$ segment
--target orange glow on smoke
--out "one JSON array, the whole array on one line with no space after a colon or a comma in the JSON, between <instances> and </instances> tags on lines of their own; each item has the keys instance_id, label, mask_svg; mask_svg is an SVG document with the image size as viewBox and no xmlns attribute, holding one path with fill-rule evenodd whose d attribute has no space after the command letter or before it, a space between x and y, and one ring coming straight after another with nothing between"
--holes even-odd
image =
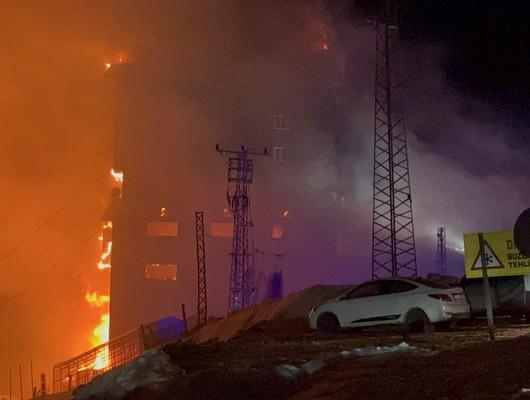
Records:
<instances>
[{"instance_id":1,"label":"orange glow on smoke","mask_svg":"<svg viewBox=\"0 0 530 400\"><path fill-rule=\"evenodd\" d=\"M123 172L117 171L116 171L113 169L111 169L110 174L111 172L111 176L115 179L114 180L119 183L123 183L124 177Z\"/></svg>"},{"instance_id":2,"label":"orange glow on smoke","mask_svg":"<svg viewBox=\"0 0 530 400\"><path fill-rule=\"evenodd\" d=\"M109 303L110 301L110 296L108 295L102 295L96 292L91 293L87 292L85 295L85 299L91 308L93 308L100 307Z\"/></svg>"}]
</instances>

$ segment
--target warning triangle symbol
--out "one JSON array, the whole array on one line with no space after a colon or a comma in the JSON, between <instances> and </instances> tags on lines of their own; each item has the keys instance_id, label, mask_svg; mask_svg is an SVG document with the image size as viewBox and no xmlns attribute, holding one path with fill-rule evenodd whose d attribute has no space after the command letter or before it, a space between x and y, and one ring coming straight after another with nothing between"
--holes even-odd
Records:
<instances>
[{"instance_id":1,"label":"warning triangle symbol","mask_svg":"<svg viewBox=\"0 0 530 400\"><path fill-rule=\"evenodd\" d=\"M486 240L484 240L484 250L486 262L487 269L500 269L505 268L500 260L497 256L492 248ZM480 248L472 266L470 270L482 270L482 262L480 254Z\"/></svg>"}]
</instances>

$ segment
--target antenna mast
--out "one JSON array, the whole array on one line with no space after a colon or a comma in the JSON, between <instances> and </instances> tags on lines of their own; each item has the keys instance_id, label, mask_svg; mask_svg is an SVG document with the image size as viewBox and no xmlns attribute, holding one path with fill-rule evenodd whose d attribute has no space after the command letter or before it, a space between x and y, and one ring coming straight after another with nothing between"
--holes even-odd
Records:
<instances>
[{"instance_id":1,"label":"antenna mast","mask_svg":"<svg viewBox=\"0 0 530 400\"><path fill-rule=\"evenodd\" d=\"M396 81L391 68L391 52L397 31L396 0L382 0L382 21L375 22L376 42L375 102L373 205L372 278L407 276L417 276L415 244L406 134L403 118L395 107Z\"/></svg>"},{"instance_id":2,"label":"antenna mast","mask_svg":"<svg viewBox=\"0 0 530 400\"><path fill-rule=\"evenodd\" d=\"M208 314L207 313L207 298L206 275L206 260L205 247L204 224L204 215L203 211L198 211L195 213L196 221L196 247L198 271L198 286L197 319L197 325L201 326L207 323Z\"/></svg>"},{"instance_id":3,"label":"antenna mast","mask_svg":"<svg viewBox=\"0 0 530 400\"><path fill-rule=\"evenodd\" d=\"M437 270L439 274L443 275L447 273L447 264L446 241L446 227L439 227L437 231Z\"/></svg>"},{"instance_id":4,"label":"antenna mast","mask_svg":"<svg viewBox=\"0 0 530 400\"><path fill-rule=\"evenodd\" d=\"M251 294L254 289L253 278L253 245L250 231L253 226L250 203L250 189L253 179L253 162L249 155L268 155L267 148L262 152L250 152L243 146L238 150L223 149L217 144L216 149L220 154L229 153L228 166L228 184L227 197L228 205L234 219L233 238L228 307L229 313L237 311L250 305Z\"/></svg>"}]
</instances>

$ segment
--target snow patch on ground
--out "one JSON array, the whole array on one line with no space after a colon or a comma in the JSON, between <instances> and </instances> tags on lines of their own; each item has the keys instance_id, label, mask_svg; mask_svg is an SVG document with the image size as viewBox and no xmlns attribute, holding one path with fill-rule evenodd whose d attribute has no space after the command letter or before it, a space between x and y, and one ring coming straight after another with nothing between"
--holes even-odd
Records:
<instances>
[{"instance_id":1,"label":"snow patch on ground","mask_svg":"<svg viewBox=\"0 0 530 400\"><path fill-rule=\"evenodd\" d=\"M362 348L355 348L351 350L346 350L341 352L340 355L346 358L353 356L362 357L372 356L377 355L388 353L392 353L404 351L416 350L417 348L411 346L405 342L398 344L400 345L387 347L388 346L373 346Z\"/></svg>"},{"instance_id":2,"label":"snow patch on ground","mask_svg":"<svg viewBox=\"0 0 530 400\"><path fill-rule=\"evenodd\" d=\"M409 345L407 342L403 342L395 346L373 346L361 348L355 348L351 350L344 350L339 353L340 356L345 358L354 357L366 357L384 354L416 350L420 352L424 350ZM305 363L299 368L291 364L285 364L275 368L275 372L282 377L292 379L297 377L301 374L304 373L308 375L312 375L321 370L328 363L332 362L335 357L328 357L330 358L312 360Z\"/></svg>"},{"instance_id":3,"label":"snow patch on ground","mask_svg":"<svg viewBox=\"0 0 530 400\"><path fill-rule=\"evenodd\" d=\"M128 364L115 368L104 374L95 378L91 383L79 387L75 392L73 398L75 400L90 400L94 399L117 400L132 392L137 389L147 387L151 390L162 390L172 383L179 375L183 375L184 371L172 363L168 355L160 349L153 349L143 353L143 354Z\"/></svg>"}]
</instances>

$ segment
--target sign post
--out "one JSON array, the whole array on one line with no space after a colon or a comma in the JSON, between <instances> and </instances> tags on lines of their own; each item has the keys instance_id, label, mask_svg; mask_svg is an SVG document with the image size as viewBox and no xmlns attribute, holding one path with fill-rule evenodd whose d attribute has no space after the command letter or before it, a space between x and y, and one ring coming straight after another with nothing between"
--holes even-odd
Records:
<instances>
[{"instance_id":1,"label":"sign post","mask_svg":"<svg viewBox=\"0 0 530 400\"><path fill-rule=\"evenodd\" d=\"M488 277L513 276L519 276L530 275L530 258L522 253L515 243L513 231L500 231L496 232L483 232L483 248L485 256L487 260ZM464 238L466 278L482 278L483 275L482 270L481 253L478 233L465 233Z\"/></svg>"},{"instance_id":2,"label":"sign post","mask_svg":"<svg viewBox=\"0 0 530 400\"><path fill-rule=\"evenodd\" d=\"M495 339L495 328L494 324L492 306L490 289L488 275L488 267L487 269L488 260L485 253L484 244L483 233L478 234L480 253L484 293L485 303L487 315L488 327L489 336L492 341Z\"/></svg>"}]
</instances>

